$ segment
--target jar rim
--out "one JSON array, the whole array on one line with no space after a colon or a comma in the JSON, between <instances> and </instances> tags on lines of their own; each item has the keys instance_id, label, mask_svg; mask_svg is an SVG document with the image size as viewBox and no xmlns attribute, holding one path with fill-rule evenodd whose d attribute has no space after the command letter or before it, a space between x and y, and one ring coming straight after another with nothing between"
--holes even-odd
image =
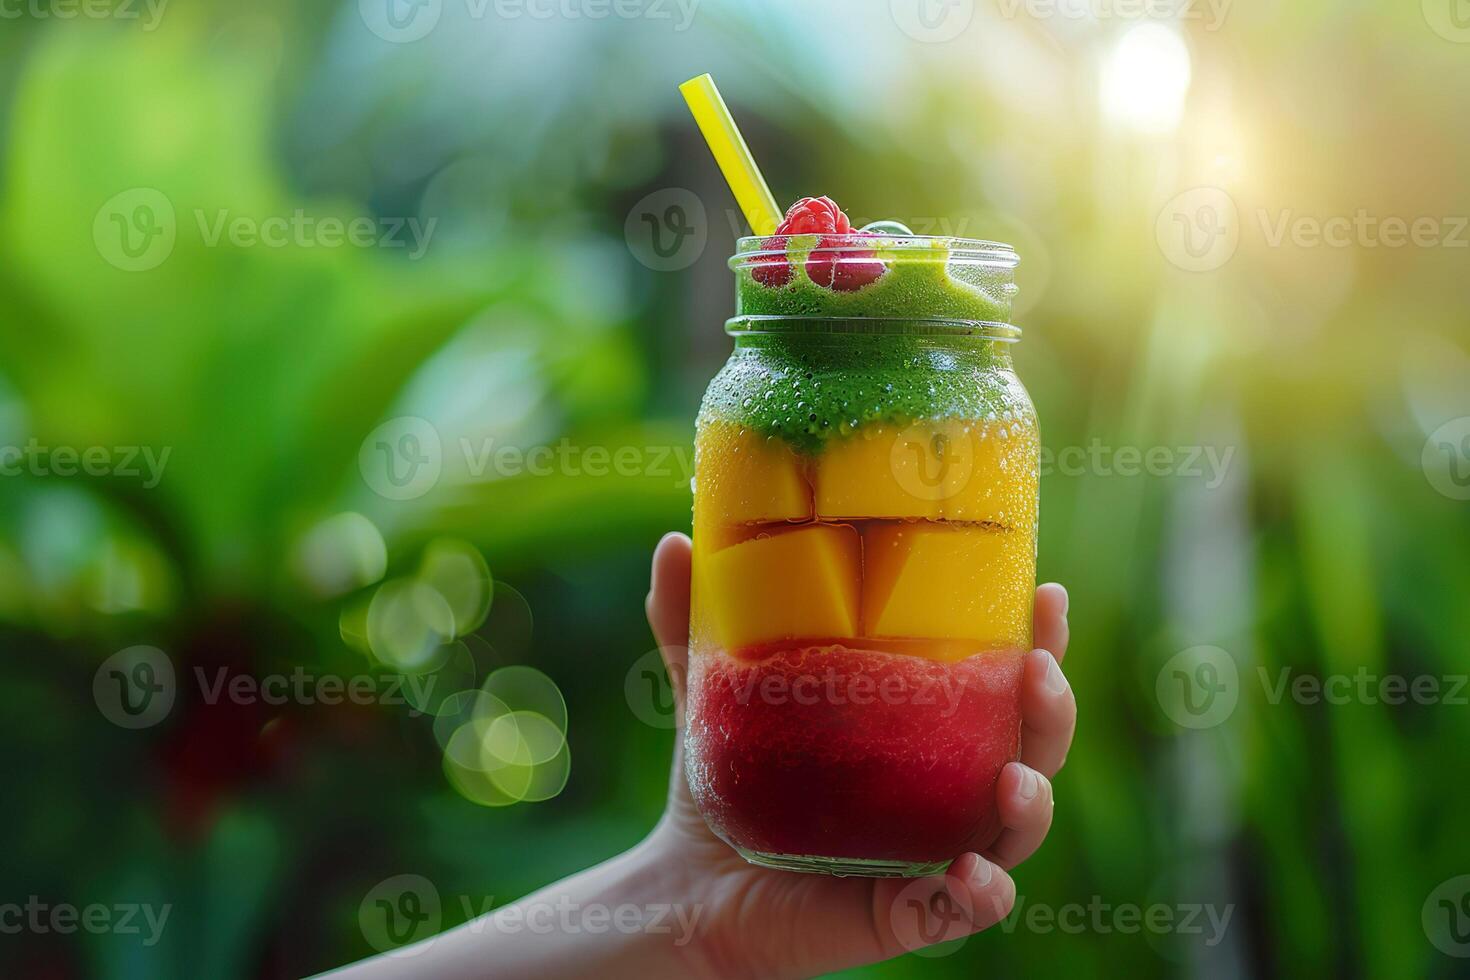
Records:
<instances>
[{"instance_id":1,"label":"jar rim","mask_svg":"<svg viewBox=\"0 0 1470 980\"><path fill-rule=\"evenodd\" d=\"M903 335L912 337L953 338L967 337L1013 343L1021 339L1023 331L1020 326L1002 321L971 320L940 317L884 317L747 314L730 317L725 324L726 333L735 337L769 335L836 334L863 335Z\"/></svg>"},{"instance_id":2,"label":"jar rim","mask_svg":"<svg viewBox=\"0 0 1470 980\"><path fill-rule=\"evenodd\" d=\"M800 251L836 255L870 252L875 249L882 250L884 258L899 261L938 261L942 255L944 261L1007 270L1014 269L1019 263L1019 256L1013 246L1003 242L947 236L857 235L826 235L807 234L799 235L745 236L736 240L736 254L727 262L731 269L741 268L753 259L784 256L793 245Z\"/></svg>"}]
</instances>

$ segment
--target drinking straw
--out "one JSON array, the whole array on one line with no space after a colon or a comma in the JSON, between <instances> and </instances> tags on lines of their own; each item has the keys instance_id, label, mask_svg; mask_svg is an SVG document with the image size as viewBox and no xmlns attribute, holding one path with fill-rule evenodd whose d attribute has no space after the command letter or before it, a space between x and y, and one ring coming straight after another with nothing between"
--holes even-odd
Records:
<instances>
[{"instance_id":1,"label":"drinking straw","mask_svg":"<svg viewBox=\"0 0 1470 980\"><path fill-rule=\"evenodd\" d=\"M772 234L782 219L782 215L711 76L707 72L678 86L737 202L754 232L763 236Z\"/></svg>"}]
</instances>

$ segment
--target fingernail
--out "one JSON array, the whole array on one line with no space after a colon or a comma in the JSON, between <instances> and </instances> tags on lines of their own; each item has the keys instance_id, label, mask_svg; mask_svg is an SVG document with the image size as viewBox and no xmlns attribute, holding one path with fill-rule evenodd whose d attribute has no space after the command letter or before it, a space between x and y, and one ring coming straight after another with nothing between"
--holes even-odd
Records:
<instances>
[{"instance_id":1,"label":"fingernail","mask_svg":"<svg viewBox=\"0 0 1470 980\"><path fill-rule=\"evenodd\" d=\"M1036 772L1028 767L1023 767L1023 774L1018 789L1019 795L1026 800L1031 800L1036 796L1039 789L1039 778Z\"/></svg>"},{"instance_id":2,"label":"fingernail","mask_svg":"<svg viewBox=\"0 0 1470 980\"><path fill-rule=\"evenodd\" d=\"M987 860L977 855L976 866L970 876L971 882L977 887L986 887L993 878L993 865Z\"/></svg>"},{"instance_id":3,"label":"fingernail","mask_svg":"<svg viewBox=\"0 0 1470 980\"><path fill-rule=\"evenodd\" d=\"M1065 588L1063 588L1063 603L1061 609L1061 613L1063 617L1067 616L1069 609L1070 598L1069 594Z\"/></svg>"},{"instance_id":4,"label":"fingernail","mask_svg":"<svg viewBox=\"0 0 1470 980\"><path fill-rule=\"evenodd\" d=\"M1048 665L1044 682L1046 689L1054 694L1061 694L1066 691L1068 683L1055 658L1048 653L1047 658Z\"/></svg>"}]
</instances>

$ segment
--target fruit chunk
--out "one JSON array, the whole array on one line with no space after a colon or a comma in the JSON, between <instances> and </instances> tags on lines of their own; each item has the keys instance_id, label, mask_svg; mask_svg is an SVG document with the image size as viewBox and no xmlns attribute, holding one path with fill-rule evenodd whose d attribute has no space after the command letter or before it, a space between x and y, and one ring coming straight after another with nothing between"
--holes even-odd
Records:
<instances>
[{"instance_id":1,"label":"fruit chunk","mask_svg":"<svg viewBox=\"0 0 1470 980\"><path fill-rule=\"evenodd\" d=\"M885 263L878 258L875 251L858 248L863 238L876 238L872 233L854 232L847 235L821 237L815 250L811 252L805 266L808 277L817 285L839 291L855 291L879 279L887 270Z\"/></svg>"},{"instance_id":2,"label":"fruit chunk","mask_svg":"<svg viewBox=\"0 0 1470 980\"><path fill-rule=\"evenodd\" d=\"M1029 648L1034 585L1035 539L1029 532L930 523L873 525L863 531L864 579L861 620L865 636L973 640L975 650Z\"/></svg>"},{"instance_id":3,"label":"fruit chunk","mask_svg":"<svg viewBox=\"0 0 1470 980\"><path fill-rule=\"evenodd\" d=\"M702 606L701 616L718 644L729 651L777 640L796 638L848 637L856 634L861 553L858 532L850 526L810 525L777 532L698 557L695 576L699 579L697 604Z\"/></svg>"},{"instance_id":4,"label":"fruit chunk","mask_svg":"<svg viewBox=\"0 0 1470 980\"><path fill-rule=\"evenodd\" d=\"M824 196L817 198L801 198L789 208L783 220L774 231L779 236L828 233L845 234L852 230L849 219L832 199Z\"/></svg>"},{"instance_id":5,"label":"fruit chunk","mask_svg":"<svg viewBox=\"0 0 1470 980\"><path fill-rule=\"evenodd\" d=\"M976 423L953 420L900 427L878 424L867 426L852 436L829 444L814 466L815 508L819 518L857 518L940 519L988 523L1025 529L1034 525L1037 493L1037 441L1034 428L1017 422Z\"/></svg>"},{"instance_id":6,"label":"fruit chunk","mask_svg":"<svg viewBox=\"0 0 1470 980\"><path fill-rule=\"evenodd\" d=\"M794 276L794 267L785 257L786 239L779 237L765 238L761 243L761 251L781 252L780 257L773 255L755 261L750 270L755 281L768 288L779 288L788 285Z\"/></svg>"},{"instance_id":7,"label":"fruit chunk","mask_svg":"<svg viewBox=\"0 0 1470 980\"><path fill-rule=\"evenodd\" d=\"M706 527L754 522L807 520L812 516L812 496L804 459L777 437L767 437L728 422L713 421L702 424L697 439L695 511L696 536Z\"/></svg>"}]
</instances>

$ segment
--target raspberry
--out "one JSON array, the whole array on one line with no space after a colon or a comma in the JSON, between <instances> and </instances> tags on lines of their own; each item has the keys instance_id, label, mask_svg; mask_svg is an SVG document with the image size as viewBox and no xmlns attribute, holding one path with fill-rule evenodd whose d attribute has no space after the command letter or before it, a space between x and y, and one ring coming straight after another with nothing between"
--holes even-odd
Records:
<instances>
[{"instance_id":1,"label":"raspberry","mask_svg":"<svg viewBox=\"0 0 1470 980\"><path fill-rule=\"evenodd\" d=\"M786 244L785 239L777 237L764 239L761 243L761 251L774 251L782 253L782 257L778 258L774 256L760 258L751 268L751 274L755 281L768 288L779 288L789 284L793 277L794 271L792 264L783 257Z\"/></svg>"},{"instance_id":2,"label":"raspberry","mask_svg":"<svg viewBox=\"0 0 1470 980\"><path fill-rule=\"evenodd\" d=\"M831 199L825 196L818 198L801 198L787 210L785 218L777 228L775 234L780 235L825 234L848 234L851 230L850 220Z\"/></svg>"},{"instance_id":3,"label":"raspberry","mask_svg":"<svg viewBox=\"0 0 1470 980\"><path fill-rule=\"evenodd\" d=\"M817 249L837 248L839 252L813 252L806 262L806 272L810 279L818 285L840 291L855 291L875 281L885 273L886 267L873 251L854 249L855 239L879 237L875 233L851 232L840 236L823 236L818 243Z\"/></svg>"}]
</instances>

